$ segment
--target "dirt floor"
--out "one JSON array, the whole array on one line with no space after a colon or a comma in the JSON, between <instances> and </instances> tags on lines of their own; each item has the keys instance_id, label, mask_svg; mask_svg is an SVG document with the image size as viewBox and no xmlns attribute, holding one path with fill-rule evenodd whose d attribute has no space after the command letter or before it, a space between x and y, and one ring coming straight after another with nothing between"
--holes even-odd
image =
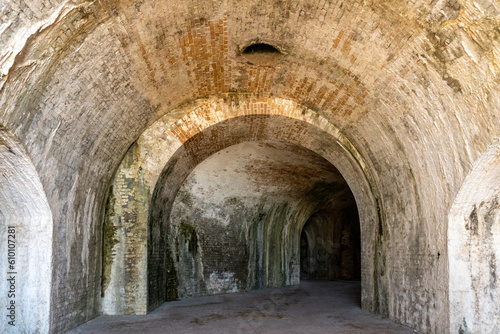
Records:
<instances>
[{"instance_id":1,"label":"dirt floor","mask_svg":"<svg viewBox=\"0 0 500 334\"><path fill-rule=\"evenodd\" d=\"M100 316L68 333L74 334L117 333L121 334L132 333L297 333L418 333L408 327L400 325L376 315L360 310L360 282L350 281L302 281L301 286L269 289L247 292L188 299L167 303L145 316Z\"/></svg>"}]
</instances>

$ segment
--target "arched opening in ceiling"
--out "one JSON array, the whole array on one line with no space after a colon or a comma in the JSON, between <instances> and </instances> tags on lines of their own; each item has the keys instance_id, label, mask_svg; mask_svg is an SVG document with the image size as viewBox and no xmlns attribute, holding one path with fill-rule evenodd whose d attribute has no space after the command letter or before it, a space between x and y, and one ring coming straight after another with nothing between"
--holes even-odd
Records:
<instances>
[{"instance_id":1,"label":"arched opening in ceiling","mask_svg":"<svg viewBox=\"0 0 500 334\"><path fill-rule=\"evenodd\" d=\"M266 43L254 43L242 48L244 49L240 52L249 65L254 65L269 66L273 65L279 61L284 55L283 53L274 46Z\"/></svg>"},{"instance_id":2,"label":"arched opening in ceiling","mask_svg":"<svg viewBox=\"0 0 500 334\"><path fill-rule=\"evenodd\" d=\"M265 43L253 43L255 44L251 44L244 48L243 53L244 54L269 54L273 53L276 54L281 54L281 52L275 47L269 44Z\"/></svg>"}]
</instances>

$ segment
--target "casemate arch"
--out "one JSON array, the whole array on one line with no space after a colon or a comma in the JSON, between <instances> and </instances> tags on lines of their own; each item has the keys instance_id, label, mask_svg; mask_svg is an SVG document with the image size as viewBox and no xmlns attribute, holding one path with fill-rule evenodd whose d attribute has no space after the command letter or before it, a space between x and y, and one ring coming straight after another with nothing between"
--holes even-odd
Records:
<instances>
[{"instance_id":1,"label":"casemate arch","mask_svg":"<svg viewBox=\"0 0 500 334\"><path fill-rule=\"evenodd\" d=\"M245 98L230 96L199 100L177 112L186 115L174 123L167 115L152 124L129 149L118 169L113 180L107 201L104 226L102 298L102 312L106 314L144 314L162 304L168 297L169 274L168 231L173 205L179 190L191 172L202 162L217 152L235 145L251 142L278 143L302 148L315 153L331 163L341 174L352 191L358 208L361 230L362 307L373 312L381 311L378 305L386 305L379 292L386 284L377 272L382 262L377 247L380 205L376 200L378 196L366 163L351 143L330 123L314 112L291 101L277 98ZM299 255L297 249L289 251L289 265L284 271L286 276L270 282L268 286L299 283ZM300 232L305 219L283 235L294 239L296 245L300 245ZM196 235L187 227L184 238L192 244ZM303 218L308 218L307 213L302 211Z\"/></svg>"},{"instance_id":2,"label":"casemate arch","mask_svg":"<svg viewBox=\"0 0 500 334\"><path fill-rule=\"evenodd\" d=\"M162 186L170 183L167 178L158 182L158 196L153 200L161 205L152 205L151 222L155 222L155 217L167 217L162 225L166 226L167 300L192 296L198 296L286 285L298 283L298 231L309 216L321 210L330 209L328 224L334 226L337 220L343 220L340 214L346 212L345 208L352 206L357 211L354 199L345 181L337 170L327 161L315 153L297 145L271 140L244 141L223 149L210 156L194 168L176 194L172 207L168 213L163 210Z\"/></svg>"},{"instance_id":3,"label":"casemate arch","mask_svg":"<svg viewBox=\"0 0 500 334\"><path fill-rule=\"evenodd\" d=\"M449 214L448 229L449 275L450 328L451 332L476 333L498 333L500 329L500 306L497 302L500 294L500 158L500 143L498 139L478 160L470 173L465 180L456 198Z\"/></svg>"},{"instance_id":4,"label":"casemate arch","mask_svg":"<svg viewBox=\"0 0 500 334\"><path fill-rule=\"evenodd\" d=\"M7 317L0 322L0 332L5 333L13 329L20 333L49 332L49 321L50 299L52 272L52 216L45 193L34 166L22 147L10 132L0 126L0 250L2 255L0 259L0 268L4 269L7 276L0 281L0 292L3 303L2 307L9 310L4 313Z\"/></svg>"}]
</instances>

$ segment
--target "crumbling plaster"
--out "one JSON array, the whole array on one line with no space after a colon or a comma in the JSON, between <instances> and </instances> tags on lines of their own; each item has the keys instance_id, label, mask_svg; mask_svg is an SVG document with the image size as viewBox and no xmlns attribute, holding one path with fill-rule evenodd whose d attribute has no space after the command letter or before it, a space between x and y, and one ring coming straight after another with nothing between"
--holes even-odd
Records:
<instances>
[{"instance_id":1,"label":"crumbling plaster","mask_svg":"<svg viewBox=\"0 0 500 334\"><path fill-rule=\"evenodd\" d=\"M500 285L498 278L498 268L500 264L500 147L498 140L478 159L454 202L448 218L448 246L450 257L450 279L449 283L450 291L449 297L451 312L450 325L453 332L471 333L496 332L500 329L500 307L498 300Z\"/></svg>"},{"instance_id":2,"label":"crumbling plaster","mask_svg":"<svg viewBox=\"0 0 500 334\"><path fill-rule=\"evenodd\" d=\"M36 171L30 159L11 133L4 128L0 127L0 250L3 255L0 259L0 264L4 277L0 286L0 291L4 305L3 318L0 324L0 331L5 332L17 331L26 333L33 332L35 323L37 332L49 332L52 275L51 270L53 261L52 256L53 225L52 216L46 197Z\"/></svg>"},{"instance_id":3,"label":"crumbling plaster","mask_svg":"<svg viewBox=\"0 0 500 334\"><path fill-rule=\"evenodd\" d=\"M297 146L278 142L256 141L234 145L215 153L197 166L186 179L176 196L170 216L168 248L172 258L172 271L166 275L177 274L179 287L171 287L178 290L179 298L241 291L266 287L275 287L287 284L298 284L297 266L289 266L299 261L300 242L296 232L301 230L308 216L324 209L332 209L331 217L341 217L334 209L341 211L348 202L356 208L353 196L341 175L330 163L312 152ZM190 259L198 255L202 269L197 280L193 274L183 276L180 271L186 272L185 268L192 268L193 263L179 260L179 254ZM195 252L191 241L188 248L177 237L183 233L183 226L190 226L196 237Z\"/></svg>"}]
</instances>

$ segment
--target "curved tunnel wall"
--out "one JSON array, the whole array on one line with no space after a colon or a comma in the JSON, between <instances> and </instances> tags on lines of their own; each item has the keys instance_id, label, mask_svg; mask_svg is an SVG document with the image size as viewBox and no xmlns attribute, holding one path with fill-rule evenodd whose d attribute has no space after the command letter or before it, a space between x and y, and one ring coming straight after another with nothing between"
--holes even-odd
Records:
<instances>
[{"instance_id":1,"label":"curved tunnel wall","mask_svg":"<svg viewBox=\"0 0 500 334\"><path fill-rule=\"evenodd\" d=\"M387 316L425 332L440 333L449 332L448 291L447 216L462 183L476 161L499 133L498 109L500 98L498 84L500 40L497 33L499 1L326 1L227 0L216 2L188 0L176 1L75 1L59 0L41 3L4 0L2 10L4 24L0 31L0 122L10 128L26 149L45 189L53 213L54 231L54 275L52 281L51 332L62 332L93 318L98 313L100 286L101 211L113 173L130 146L148 126L161 116L168 114L172 122L183 116L174 109L183 103L216 94L228 93L272 95L293 100L315 110L343 131L370 164L384 207L381 223L385 232L383 254L387 255L383 277L389 281ZM285 53L278 62L264 67L248 64L239 47L262 41L278 46Z\"/></svg>"},{"instance_id":2,"label":"curved tunnel wall","mask_svg":"<svg viewBox=\"0 0 500 334\"><path fill-rule=\"evenodd\" d=\"M0 293L3 302L2 321L0 321L0 333L40 333L49 332L52 273L52 256L53 224L51 211L42 185L31 161L22 147L12 134L0 125L0 250L2 255L0 259L0 267L4 276L0 281Z\"/></svg>"},{"instance_id":3,"label":"curved tunnel wall","mask_svg":"<svg viewBox=\"0 0 500 334\"><path fill-rule=\"evenodd\" d=\"M471 172L467 177L450 211L448 225L448 234L450 306L450 327L452 331L467 333L496 333L500 331L500 305L498 301L500 294L500 283L498 267L500 269L500 143L498 139L478 160Z\"/></svg>"}]
</instances>

